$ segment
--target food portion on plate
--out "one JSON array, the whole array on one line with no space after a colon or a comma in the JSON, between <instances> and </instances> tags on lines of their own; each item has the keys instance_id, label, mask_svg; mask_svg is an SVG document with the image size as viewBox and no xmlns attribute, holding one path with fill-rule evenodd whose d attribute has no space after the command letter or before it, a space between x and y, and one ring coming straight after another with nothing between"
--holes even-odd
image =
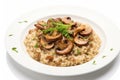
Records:
<instances>
[{"instance_id":1,"label":"food portion on plate","mask_svg":"<svg viewBox=\"0 0 120 80\"><path fill-rule=\"evenodd\" d=\"M89 24L82 23L78 22L72 20L71 17L64 17L62 18L50 18L46 21L39 20L34 26L35 26L35 28L30 30L29 31L25 38L24 43L26 47L26 49L29 55L35 60L41 63L53 66L66 67L79 65L87 62L94 58L99 52L99 49L101 45L101 40L99 37Z\"/></svg>"}]
</instances>

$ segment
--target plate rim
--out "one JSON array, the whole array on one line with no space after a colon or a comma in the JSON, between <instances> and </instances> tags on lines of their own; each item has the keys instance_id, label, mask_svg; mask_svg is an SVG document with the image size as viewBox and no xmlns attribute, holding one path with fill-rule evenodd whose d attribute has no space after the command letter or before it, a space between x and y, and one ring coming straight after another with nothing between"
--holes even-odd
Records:
<instances>
[{"instance_id":1,"label":"plate rim","mask_svg":"<svg viewBox=\"0 0 120 80\"><path fill-rule=\"evenodd\" d=\"M61 74L61 75L58 75L58 74L51 74L47 72L47 73L43 73L43 74L46 74L46 75L52 75L52 76L77 76L78 75L86 74L86 73L83 73L81 74L79 73L79 74L66 74L66 75L64 74L64 75ZM98 69L94 70L95 71L99 70L100 69L107 65L115 59L115 57L117 57L117 55L119 54L120 50L118 52L116 55L113 59L111 59L111 61L110 61L108 63L103 66L102 66L99 68ZM8 47L7 47L8 45L6 44L6 48L10 56L12 57L12 59L14 59L15 62L18 63L19 62L14 59L14 57L11 55L11 51L8 50ZM76 7L80 9L84 9L89 11L91 11L91 10L85 8L82 8L82 7ZM56 6L61 8L63 8L63 9L66 8L66 6L63 6L61 7L61 6ZM20 65L22 65L23 67L27 68L28 70L29 68L26 67L24 66L23 66L24 65L19 63ZM39 73L42 73L43 72L35 71L35 70L32 70L32 71L34 71ZM6 33L6 37L8 37L8 33ZM87 72L87 73L90 73L94 71L89 71L89 72ZM48 7L41 7L45 9L45 8L48 8ZM34 12L35 14L36 10L35 11L31 11L31 12ZM93 11L92 12L98 13L97 12ZM49 6L49 8L51 8L51 6ZM7 31L9 31L9 27ZM41 8L40 9L37 9L37 10L40 10ZM7 41L7 39L5 39L6 41L5 42ZM75 8L75 7L72 7L72 8ZM30 12L28 13L27 14L29 14ZM54 7L56 7L55 5ZM71 6L69 6L71 8ZM103 17L103 15L101 15ZM104 17L105 19L106 17ZM107 21L108 19L106 19ZM24 18L24 15L23 15ZM99 14L99 13L98 14ZM25 14L26 15L26 14ZM111 21L110 21L111 22ZM117 28L117 27L116 27ZM50 67L50 66L49 67ZM31 70L31 69L30 69Z\"/></svg>"}]
</instances>

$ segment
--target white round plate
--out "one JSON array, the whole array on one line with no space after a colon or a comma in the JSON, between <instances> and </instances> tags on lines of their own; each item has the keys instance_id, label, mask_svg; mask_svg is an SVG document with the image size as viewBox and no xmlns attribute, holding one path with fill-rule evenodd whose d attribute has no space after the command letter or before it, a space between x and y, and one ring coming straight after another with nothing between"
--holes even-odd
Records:
<instances>
[{"instance_id":1,"label":"white round plate","mask_svg":"<svg viewBox=\"0 0 120 80\"><path fill-rule=\"evenodd\" d=\"M115 59L115 58L118 54L120 49L120 45L118 45L120 40L120 37L117 36L120 35L120 32L118 28L110 21L102 15L96 12L86 9L86 8L66 6L54 6L52 7L44 7L34 11L28 13L24 15L15 21L9 28L6 35L6 48L8 53L17 63L30 70L40 73L55 76L74 76L89 73L97 70L105 66ZM40 19L45 20L52 17L63 17L65 16L69 16L74 20L76 21L85 23L90 24L95 31L100 37L102 41L102 42L99 54L93 59L90 61L84 64L76 66L70 67L55 67L42 64L34 60L30 57L26 51L25 47L23 42L27 33L30 28L34 28L34 26L33 26L36 21Z\"/></svg>"}]
</instances>

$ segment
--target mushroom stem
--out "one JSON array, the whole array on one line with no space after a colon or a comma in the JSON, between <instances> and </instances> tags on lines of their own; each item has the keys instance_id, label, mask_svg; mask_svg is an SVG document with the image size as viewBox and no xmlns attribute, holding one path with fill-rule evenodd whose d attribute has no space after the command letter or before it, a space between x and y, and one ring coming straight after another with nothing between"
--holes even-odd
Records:
<instances>
[{"instance_id":1,"label":"mushroom stem","mask_svg":"<svg viewBox=\"0 0 120 80\"><path fill-rule=\"evenodd\" d=\"M65 17L61 19L63 23L67 24L71 24L72 22L71 18L69 17Z\"/></svg>"}]
</instances>

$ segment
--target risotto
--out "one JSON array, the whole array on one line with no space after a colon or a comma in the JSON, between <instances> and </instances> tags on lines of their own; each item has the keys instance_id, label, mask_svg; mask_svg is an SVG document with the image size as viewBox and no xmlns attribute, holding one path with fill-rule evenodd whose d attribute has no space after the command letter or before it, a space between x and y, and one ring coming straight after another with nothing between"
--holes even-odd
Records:
<instances>
[{"instance_id":1,"label":"risotto","mask_svg":"<svg viewBox=\"0 0 120 80\"><path fill-rule=\"evenodd\" d=\"M35 26L35 28L30 30L29 31L25 38L24 43L26 47L26 49L29 55L35 60L41 63L53 66L66 67L78 65L85 63L89 61L95 57L99 52L100 44L101 46L101 41L99 37L96 33L92 28L90 25L81 23L80 22L76 22L71 19L71 17L64 17L62 18L54 18L56 19L51 18L46 21L41 21L43 20L38 21L34 26Z\"/></svg>"}]
</instances>

